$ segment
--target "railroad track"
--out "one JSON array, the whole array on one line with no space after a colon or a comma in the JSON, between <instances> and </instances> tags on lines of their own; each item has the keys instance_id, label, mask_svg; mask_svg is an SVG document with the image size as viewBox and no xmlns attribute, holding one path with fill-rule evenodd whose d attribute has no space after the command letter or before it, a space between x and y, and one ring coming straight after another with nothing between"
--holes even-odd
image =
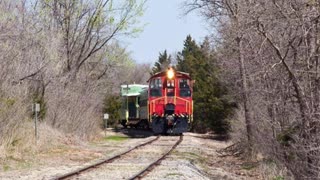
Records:
<instances>
[{"instance_id":1,"label":"railroad track","mask_svg":"<svg viewBox=\"0 0 320 180\"><path fill-rule=\"evenodd\" d=\"M157 137L149 141L142 144L136 146L124 152L107 159L105 159L91 165L84 167L63 175L59 175L52 178L53 179L58 180L69 179L78 178L76 179L81 179L80 175L81 176L87 173L91 173L104 166L105 167L111 166L113 162L122 158L126 158L126 156L128 156L132 153L139 150L144 149L149 145L152 146L156 146L153 148L155 148L159 149L155 143L160 141L161 137L164 138L165 144L166 145L159 145L162 146L167 146L167 142L171 141L169 138L169 140L162 136L157 136ZM160 157L158 157L150 163L142 168L143 169L136 172L139 172L133 175L132 176L131 174L129 178L126 178L131 180L136 179L140 179L145 176L150 172L157 166L159 165L161 161L167 157L181 142L183 140L183 136L181 135L178 140L175 140L174 144L170 146L165 151L161 153ZM118 179L124 179L123 177L119 177ZM134 166L134 164L131 165ZM106 175L105 178L107 178Z\"/></svg>"}]
</instances>

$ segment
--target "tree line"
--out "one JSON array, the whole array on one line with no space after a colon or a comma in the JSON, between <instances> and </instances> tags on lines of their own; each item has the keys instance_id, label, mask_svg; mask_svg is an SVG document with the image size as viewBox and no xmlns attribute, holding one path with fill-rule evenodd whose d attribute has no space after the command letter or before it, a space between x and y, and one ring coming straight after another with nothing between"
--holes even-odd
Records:
<instances>
[{"instance_id":1,"label":"tree line","mask_svg":"<svg viewBox=\"0 0 320 180\"><path fill-rule=\"evenodd\" d=\"M34 139L33 114L30 107L34 103L40 103L41 108L39 128L40 134L39 144L48 144L45 137L50 137L59 133L45 134L56 131L77 136L84 139L94 137L101 128L103 109L103 98L117 92L120 84L135 77L135 81L144 81L143 72L137 70L146 69L149 65L139 65L131 58L130 53L117 41L120 37L137 35L142 29L142 25L138 24L138 20L143 14L145 6L145 1L141 0L115 1L111 0L81 1L67 0L34 0L16 1L5 0L0 2L0 9L1 13L0 22L1 41L0 46L0 144L3 156L15 150L23 150L23 148L31 148Z\"/></svg>"},{"instance_id":2,"label":"tree line","mask_svg":"<svg viewBox=\"0 0 320 180\"><path fill-rule=\"evenodd\" d=\"M216 54L217 63L222 71L224 80L235 96L239 107L235 114L232 129L237 131L242 143L247 142L246 148L250 153L261 152L266 159L270 159L286 169L288 174L296 179L316 179L320 177L319 150L320 91L319 66L319 29L320 5L318 1L307 0L293 1L281 0L275 1L253 0L187 0L185 3L186 13L197 11L209 22L209 26L213 28L211 39L214 43Z\"/></svg>"},{"instance_id":3,"label":"tree line","mask_svg":"<svg viewBox=\"0 0 320 180\"><path fill-rule=\"evenodd\" d=\"M159 54L159 58L154 64L151 74L166 70L168 67L172 67L178 71L189 73L194 82L193 92L194 108L194 120L191 130L195 132L207 132L212 130L216 133L227 136L230 129L230 122L228 118L231 116L234 108L236 106L231 95L228 92L226 85L219 79L219 69L216 63L216 57L215 52L210 45L209 38L206 38L199 46L189 34L185 40L183 45L183 49L173 58L172 55L168 55L167 50L165 50Z\"/></svg>"},{"instance_id":4,"label":"tree line","mask_svg":"<svg viewBox=\"0 0 320 180\"><path fill-rule=\"evenodd\" d=\"M32 123L31 103L39 102L41 106L41 118L42 124L67 134L74 134L84 138L90 138L101 126L101 115L104 110L103 99L112 98L119 90L120 84L134 82L143 84L150 73L155 73L172 63L177 70L190 73L195 82L194 90L195 112L194 130L198 131L207 128L221 134L229 133L242 144L251 155L258 151L267 159L274 161L296 179L315 179L320 177L319 127L320 113L319 27L320 2L312 0L289 1L285 0L184 0L186 13L197 11L205 18L212 30L211 35L198 45L190 35L185 39L183 49L175 55L169 55L166 51L161 52L158 60L152 69L147 65L137 65L125 48L121 47L117 38L124 35L133 35L142 31L137 23L144 10L144 1L132 0L115 2L111 0L83 1L61 0L16 1L4 0L0 3L1 16L0 24L0 148L7 151L27 139Z\"/></svg>"}]
</instances>

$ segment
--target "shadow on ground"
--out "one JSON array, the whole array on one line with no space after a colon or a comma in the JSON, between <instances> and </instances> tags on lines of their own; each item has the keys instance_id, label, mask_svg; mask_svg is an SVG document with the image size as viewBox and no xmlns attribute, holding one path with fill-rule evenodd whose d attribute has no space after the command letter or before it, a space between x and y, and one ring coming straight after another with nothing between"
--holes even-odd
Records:
<instances>
[{"instance_id":1,"label":"shadow on ground","mask_svg":"<svg viewBox=\"0 0 320 180\"><path fill-rule=\"evenodd\" d=\"M131 138L146 138L152 136L154 136L154 133L150 130L139 129L127 128L114 128L113 131L118 133L122 133L130 137Z\"/></svg>"},{"instance_id":2,"label":"shadow on ground","mask_svg":"<svg viewBox=\"0 0 320 180\"><path fill-rule=\"evenodd\" d=\"M121 133L131 138L146 138L151 136L155 136L155 134L151 131L153 130L139 129L135 128L131 128L115 127L117 128L113 128L112 131L117 133ZM218 141L227 141L231 138L227 135L211 134L211 133L209 134L192 134L191 136L198 138L205 139L210 139ZM166 134L165 136L167 135L172 136L176 136L178 135L170 134ZM162 135L164 135L163 133Z\"/></svg>"},{"instance_id":3,"label":"shadow on ground","mask_svg":"<svg viewBox=\"0 0 320 180\"><path fill-rule=\"evenodd\" d=\"M191 135L194 137L204 139L210 139L218 141L227 141L231 138L227 135L211 134L198 134L200 135L193 134L195 135Z\"/></svg>"}]
</instances>

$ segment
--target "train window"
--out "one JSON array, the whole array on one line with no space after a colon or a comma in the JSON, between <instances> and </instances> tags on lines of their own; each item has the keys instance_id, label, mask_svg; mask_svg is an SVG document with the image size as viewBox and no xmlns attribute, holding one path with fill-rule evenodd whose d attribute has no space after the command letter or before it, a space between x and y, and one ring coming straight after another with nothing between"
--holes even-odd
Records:
<instances>
[{"instance_id":1,"label":"train window","mask_svg":"<svg viewBox=\"0 0 320 180\"><path fill-rule=\"evenodd\" d=\"M182 88L189 88L189 80L187 79L180 79L179 82L179 87Z\"/></svg>"},{"instance_id":2,"label":"train window","mask_svg":"<svg viewBox=\"0 0 320 180\"><path fill-rule=\"evenodd\" d=\"M167 87L174 87L174 80L167 80Z\"/></svg>"},{"instance_id":3,"label":"train window","mask_svg":"<svg viewBox=\"0 0 320 180\"><path fill-rule=\"evenodd\" d=\"M150 87L151 89L154 88L161 88L162 86L162 80L159 78L155 78L157 79L152 79L150 83Z\"/></svg>"},{"instance_id":4,"label":"train window","mask_svg":"<svg viewBox=\"0 0 320 180\"><path fill-rule=\"evenodd\" d=\"M191 96L191 92L189 88L183 88L181 89L180 90L180 97L190 97Z\"/></svg>"},{"instance_id":5,"label":"train window","mask_svg":"<svg viewBox=\"0 0 320 180\"><path fill-rule=\"evenodd\" d=\"M162 80L159 78L155 78L157 79L152 79L150 83L150 96L152 96L157 97L162 96Z\"/></svg>"},{"instance_id":6,"label":"train window","mask_svg":"<svg viewBox=\"0 0 320 180\"><path fill-rule=\"evenodd\" d=\"M161 89L151 89L150 94L150 96L157 97L163 96L162 95Z\"/></svg>"},{"instance_id":7,"label":"train window","mask_svg":"<svg viewBox=\"0 0 320 180\"><path fill-rule=\"evenodd\" d=\"M167 96L174 96L174 88L167 88Z\"/></svg>"},{"instance_id":8,"label":"train window","mask_svg":"<svg viewBox=\"0 0 320 180\"><path fill-rule=\"evenodd\" d=\"M187 79L180 79L179 82L179 86L180 88L179 93L180 97L189 97L191 96L191 92L189 84L189 80Z\"/></svg>"},{"instance_id":9,"label":"train window","mask_svg":"<svg viewBox=\"0 0 320 180\"><path fill-rule=\"evenodd\" d=\"M150 89L155 88L155 80L153 78L150 83Z\"/></svg>"}]
</instances>

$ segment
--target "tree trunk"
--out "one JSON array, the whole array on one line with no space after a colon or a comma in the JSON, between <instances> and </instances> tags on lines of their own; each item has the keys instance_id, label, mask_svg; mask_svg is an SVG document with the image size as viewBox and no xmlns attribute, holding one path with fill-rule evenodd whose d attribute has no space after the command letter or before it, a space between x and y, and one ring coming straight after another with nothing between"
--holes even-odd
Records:
<instances>
[{"instance_id":1,"label":"tree trunk","mask_svg":"<svg viewBox=\"0 0 320 180\"><path fill-rule=\"evenodd\" d=\"M239 64L240 74L242 82L243 100L244 109L245 113L245 119L247 135L247 138L249 146L248 148L250 154L252 151L252 120L249 107L249 99L248 88L246 72L244 61L243 46L243 41L242 37L237 36L237 42L239 54Z\"/></svg>"}]
</instances>

